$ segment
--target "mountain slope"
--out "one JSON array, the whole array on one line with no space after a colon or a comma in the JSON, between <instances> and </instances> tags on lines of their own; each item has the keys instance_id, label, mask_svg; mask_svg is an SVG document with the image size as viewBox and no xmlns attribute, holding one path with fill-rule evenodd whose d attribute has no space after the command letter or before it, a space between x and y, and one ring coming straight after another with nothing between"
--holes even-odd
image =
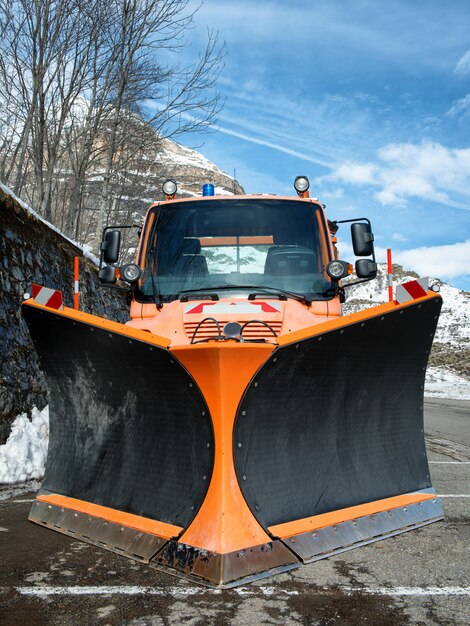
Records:
<instances>
[{"instance_id":1,"label":"mountain slope","mask_svg":"<svg viewBox=\"0 0 470 626\"><path fill-rule=\"evenodd\" d=\"M430 360L430 366L444 366L465 377L470 381L470 293L458 289L436 278L430 278L430 285L438 285L443 301L443 305L437 328ZM350 288L346 290L347 300L344 309L344 313L351 313L369 306L380 304L388 300L387 279L387 264L379 264L379 271L377 280L364 283ZM393 264L393 286L411 280L416 279L418 275L405 269L401 266Z\"/></svg>"}]
</instances>

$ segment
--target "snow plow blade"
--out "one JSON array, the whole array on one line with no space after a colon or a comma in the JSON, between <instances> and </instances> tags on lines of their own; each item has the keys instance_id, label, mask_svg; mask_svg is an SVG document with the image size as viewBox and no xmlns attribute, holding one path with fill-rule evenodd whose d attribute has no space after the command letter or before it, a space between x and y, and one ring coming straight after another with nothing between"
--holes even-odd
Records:
<instances>
[{"instance_id":1,"label":"snow plow blade","mask_svg":"<svg viewBox=\"0 0 470 626\"><path fill-rule=\"evenodd\" d=\"M50 445L42 491L32 506L30 521L211 586L231 587L442 519L442 507L432 488L426 456L423 427L423 391L425 371L442 299L431 292L425 297L404 305L387 304L278 337L278 344L220 341L170 347L167 339L73 310L56 311L29 301L22 305L50 390Z\"/></svg>"},{"instance_id":2,"label":"snow plow blade","mask_svg":"<svg viewBox=\"0 0 470 626\"><path fill-rule=\"evenodd\" d=\"M430 293L427 297L405 305L383 305L322 325L312 334L306 329L279 339L279 347L260 370L248 388L240 404L234 428L234 452L236 472L245 498L258 521L272 536L280 538L304 563L442 519L442 507L432 488L426 454L423 425L423 393L426 368L442 300Z\"/></svg>"},{"instance_id":3,"label":"snow plow blade","mask_svg":"<svg viewBox=\"0 0 470 626\"><path fill-rule=\"evenodd\" d=\"M213 467L214 443L212 426L205 401L192 378L167 350L165 339L96 317L77 312L61 313L25 303L23 311L46 377L50 396L50 438L47 464L41 492L31 509L30 520L147 563L167 541L178 536L195 516L205 496Z\"/></svg>"}]
</instances>

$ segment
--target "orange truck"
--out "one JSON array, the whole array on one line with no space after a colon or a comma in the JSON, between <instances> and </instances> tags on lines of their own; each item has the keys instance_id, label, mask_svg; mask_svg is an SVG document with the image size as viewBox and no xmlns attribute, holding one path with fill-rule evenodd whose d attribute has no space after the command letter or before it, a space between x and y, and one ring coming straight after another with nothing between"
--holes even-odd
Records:
<instances>
[{"instance_id":1,"label":"orange truck","mask_svg":"<svg viewBox=\"0 0 470 626\"><path fill-rule=\"evenodd\" d=\"M103 285L129 291L131 317L125 325L67 307L53 308L33 297L23 303L23 314L29 326L50 390L50 443L44 482L30 512L30 521L210 586L230 587L441 520L442 506L431 485L423 432L423 388L427 361L441 306L441 296L417 285L408 300L390 302L346 316L340 311L349 285L375 278L377 272L371 227L367 218L349 220L356 269L337 257L336 232L345 221L329 222L323 204L309 196L307 177L295 180L296 196L216 196L212 185L204 185L203 196L178 200L175 181L164 183L165 201L151 205L144 220L136 262L119 265L121 226L104 229L99 278Z\"/></svg>"}]
</instances>

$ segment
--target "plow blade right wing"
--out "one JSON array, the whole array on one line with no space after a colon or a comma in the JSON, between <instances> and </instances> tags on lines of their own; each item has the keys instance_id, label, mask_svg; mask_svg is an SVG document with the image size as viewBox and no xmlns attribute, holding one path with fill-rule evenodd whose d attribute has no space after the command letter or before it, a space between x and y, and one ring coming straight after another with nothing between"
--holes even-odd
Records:
<instances>
[{"instance_id":1,"label":"plow blade right wing","mask_svg":"<svg viewBox=\"0 0 470 626\"><path fill-rule=\"evenodd\" d=\"M319 556L428 523L442 517L441 505L433 494L426 455L423 427L423 391L426 366L441 305L441 297L429 296L411 305L397 307L377 316L377 311L345 318L330 330L297 336L295 342L279 346L256 374L240 403L234 429L234 456L237 475L243 494L255 517L272 536L289 540L288 546L305 561Z\"/></svg>"}]
</instances>

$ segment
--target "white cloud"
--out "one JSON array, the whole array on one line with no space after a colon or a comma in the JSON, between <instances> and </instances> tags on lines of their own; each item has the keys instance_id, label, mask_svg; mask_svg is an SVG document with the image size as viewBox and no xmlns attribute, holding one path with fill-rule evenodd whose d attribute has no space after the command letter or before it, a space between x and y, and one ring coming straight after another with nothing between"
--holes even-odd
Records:
<instances>
[{"instance_id":1,"label":"white cloud","mask_svg":"<svg viewBox=\"0 0 470 626\"><path fill-rule=\"evenodd\" d=\"M470 149L451 149L436 143L424 142L420 144L390 144L378 150L378 163L358 163L346 162L342 164L330 175L322 178L325 180L332 180L359 185L370 185L378 188L375 197L384 205L405 205L409 197L418 197L430 201L437 202L458 208L470 210Z\"/></svg>"},{"instance_id":2,"label":"white cloud","mask_svg":"<svg viewBox=\"0 0 470 626\"><path fill-rule=\"evenodd\" d=\"M385 205L406 206L406 201L394 192L388 189L382 189L381 191L377 192L374 196L381 204Z\"/></svg>"},{"instance_id":3,"label":"white cloud","mask_svg":"<svg viewBox=\"0 0 470 626\"><path fill-rule=\"evenodd\" d=\"M464 242L459 242L454 244L415 248L416 249L398 251L394 253L394 260L409 269L411 269L423 276L427 275L444 279L450 279L468 274L470 267L470 238Z\"/></svg>"},{"instance_id":4,"label":"white cloud","mask_svg":"<svg viewBox=\"0 0 470 626\"><path fill-rule=\"evenodd\" d=\"M446 115L453 117L455 117L459 115L463 115L463 117L470 115L470 94L467 95L453 103L452 107L449 110Z\"/></svg>"},{"instance_id":5,"label":"white cloud","mask_svg":"<svg viewBox=\"0 0 470 626\"><path fill-rule=\"evenodd\" d=\"M392 239L395 241L400 242L405 242L409 239L400 233L395 233L392 235Z\"/></svg>"},{"instance_id":6,"label":"white cloud","mask_svg":"<svg viewBox=\"0 0 470 626\"><path fill-rule=\"evenodd\" d=\"M393 144L380 149L378 155L383 164L380 173L380 183L385 191L393 193L402 198L413 196L456 206L458 204L450 199L448 193L459 194L470 201L469 185L470 177L470 149L451 149L436 143L425 142L419 145L409 144ZM470 209L470 205L460 207Z\"/></svg>"},{"instance_id":7,"label":"white cloud","mask_svg":"<svg viewBox=\"0 0 470 626\"><path fill-rule=\"evenodd\" d=\"M470 75L470 50L467 50L465 54L460 58L455 67L454 72L455 74L463 76Z\"/></svg>"},{"instance_id":8,"label":"white cloud","mask_svg":"<svg viewBox=\"0 0 470 626\"><path fill-rule=\"evenodd\" d=\"M321 197L327 199L340 199L345 197L345 193L343 187L339 187L332 191L324 191L321 193Z\"/></svg>"},{"instance_id":9,"label":"white cloud","mask_svg":"<svg viewBox=\"0 0 470 626\"><path fill-rule=\"evenodd\" d=\"M464 242L460 242L453 244L423 247L401 251L393 250L393 262L402 265L406 269L415 271L422 276L429 276L446 280L469 275L470 261L470 238ZM338 247L341 259L350 261L355 258L350 241L338 238ZM386 248L375 246L376 259L380 263L386 262L387 254ZM404 237L398 241L405 241ZM394 234L393 239L396 239Z\"/></svg>"},{"instance_id":10,"label":"white cloud","mask_svg":"<svg viewBox=\"0 0 470 626\"><path fill-rule=\"evenodd\" d=\"M327 168L331 167L331 164L323 160L307 154L297 151L267 140L258 138L226 128L222 126L214 126L213 129L225 134L256 144L299 158L303 160L317 164Z\"/></svg>"},{"instance_id":11,"label":"white cloud","mask_svg":"<svg viewBox=\"0 0 470 626\"><path fill-rule=\"evenodd\" d=\"M336 178L346 183L359 184L370 184L374 182L375 166L369 163L363 164L350 162L346 162L338 167L334 175Z\"/></svg>"}]
</instances>

